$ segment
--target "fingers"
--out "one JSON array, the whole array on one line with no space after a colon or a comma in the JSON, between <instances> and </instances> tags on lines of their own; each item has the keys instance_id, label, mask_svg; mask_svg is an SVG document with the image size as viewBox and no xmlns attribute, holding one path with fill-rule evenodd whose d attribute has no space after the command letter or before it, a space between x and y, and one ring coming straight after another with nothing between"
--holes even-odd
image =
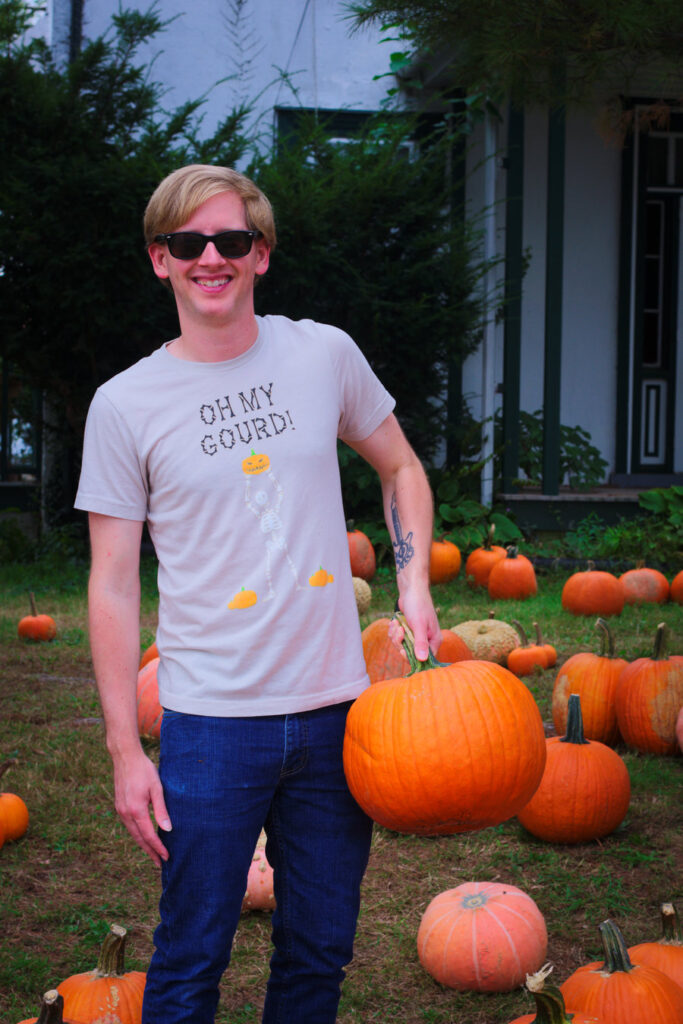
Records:
<instances>
[{"instance_id":1,"label":"fingers","mask_svg":"<svg viewBox=\"0 0 683 1024\"><path fill-rule=\"evenodd\" d=\"M172 826L164 801L162 788L155 767L146 759L134 772L115 782L116 792L115 804L118 815L134 840L147 856L158 866L169 857L168 851L159 837L150 813L150 807L159 826L163 831L170 831Z\"/></svg>"}]
</instances>

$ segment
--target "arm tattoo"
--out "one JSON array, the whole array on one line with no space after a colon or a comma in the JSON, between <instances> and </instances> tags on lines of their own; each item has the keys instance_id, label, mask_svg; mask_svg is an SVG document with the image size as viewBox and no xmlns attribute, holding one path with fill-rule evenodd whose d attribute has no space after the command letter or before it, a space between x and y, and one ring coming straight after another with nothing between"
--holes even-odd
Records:
<instances>
[{"instance_id":1,"label":"arm tattoo","mask_svg":"<svg viewBox=\"0 0 683 1024\"><path fill-rule=\"evenodd\" d=\"M391 513L393 526L396 539L393 542L394 553L397 571L399 571L407 566L414 554L414 548L412 544L413 532L412 530L404 538L398 511L395 491L391 498Z\"/></svg>"}]
</instances>

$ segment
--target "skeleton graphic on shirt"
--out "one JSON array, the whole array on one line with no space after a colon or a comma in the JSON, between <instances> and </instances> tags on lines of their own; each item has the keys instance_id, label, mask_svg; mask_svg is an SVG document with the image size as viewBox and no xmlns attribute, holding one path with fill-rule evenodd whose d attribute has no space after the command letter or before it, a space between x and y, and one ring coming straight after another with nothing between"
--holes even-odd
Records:
<instances>
[{"instance_id":1,"label":"skeleton graphic on shirt","mask_svg":"<svg viewBox=\"0 0 683 1024\"><path fill-rule=\"evenodd\" d=\"M269 462L266 468L246 475L245 482L245 502L248 508L259 521L260 530L264 537L266 550L266 570L267 594L264 600L271 600L275 595L272 580L273 557L279 552L283 552L293 576L297 589L303 589L299 582L297 569L289 553L282 522L279 513L284 494L282 487L270 468Z\"/></svg>"}]
</instances>

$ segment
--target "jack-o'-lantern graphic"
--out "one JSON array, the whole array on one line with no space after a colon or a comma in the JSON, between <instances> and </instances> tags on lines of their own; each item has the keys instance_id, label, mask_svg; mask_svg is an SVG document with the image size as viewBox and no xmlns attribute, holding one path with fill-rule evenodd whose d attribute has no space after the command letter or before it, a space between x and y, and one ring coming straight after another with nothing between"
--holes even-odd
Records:
<instances>
[{"instance_id":1,"label":"jack-o'-lantern graphic","mask_svg":"<svg viewBox=\"0 0 683 1024\"><path fill-rule=\"evenodd\" d=\"M242 461L242 469L245 474L251 476L257 475L266 471L270 465L269 457L263 453L256 453L253 448L250 455Z\"/></svg>"}]
</instances>

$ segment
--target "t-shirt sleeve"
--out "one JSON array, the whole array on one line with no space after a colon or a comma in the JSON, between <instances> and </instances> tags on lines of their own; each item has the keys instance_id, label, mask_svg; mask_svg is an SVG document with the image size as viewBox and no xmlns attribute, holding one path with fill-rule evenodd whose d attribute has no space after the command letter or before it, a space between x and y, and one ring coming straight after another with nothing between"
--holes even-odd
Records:
<instances>
[{"instance_id":1,"label":"t-shirt sleeve","mask_svg":"<svg viewBox=\"0 0 683 1024\"><path fill-rule=\"evenodd\" d=\"M145 521L148 507L148 488L145 470L129 426L110 400L101 389L96 392L89 410L85 428L81 474L75 504L78 509L130 520Z\"/></svg>"},{"instance_id":2,"label":"t-shirt sleeve","mask_svg":"<svg viewBox=\"0 0 683 1024\"><path fill-rule=\"evenodd\" d=\"M371 368L366 358L354 341L342 331L335 331L331 351L339 386L341 412L337 436L347 441L361 441L369 437L394 409L395 401Z\"/></svg>"}]
</instances>

